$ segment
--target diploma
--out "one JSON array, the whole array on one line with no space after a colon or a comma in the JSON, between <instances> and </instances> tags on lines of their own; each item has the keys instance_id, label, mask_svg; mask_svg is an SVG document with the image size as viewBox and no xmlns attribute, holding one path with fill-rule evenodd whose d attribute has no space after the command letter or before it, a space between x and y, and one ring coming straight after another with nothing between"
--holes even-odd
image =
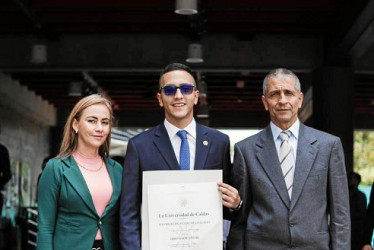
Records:
<instances>
[{"instance_id":1,"label":"diploma","mask_svg":"<svg viewBox=\"0 0 374 250\"><path fill-rule=\"evenodd\" d=\"M215 250L223 248L222 230L223 226L222 211L222 199L216 183L222 181L222 170L196 170L194 171L149 171L143 172L143 192L142 215L142 250L177 250L181 249L186 250Z\"/></svg>"}]
</instances>

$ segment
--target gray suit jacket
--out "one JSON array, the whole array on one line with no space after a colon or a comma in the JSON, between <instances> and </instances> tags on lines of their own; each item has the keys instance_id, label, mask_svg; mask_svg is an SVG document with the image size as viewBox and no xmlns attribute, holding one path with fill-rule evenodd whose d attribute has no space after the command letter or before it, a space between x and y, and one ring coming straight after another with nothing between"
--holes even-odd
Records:
<instances>
[{"instance_id":1,"label":"gray suit jacket","mask_svg":"<svg viewBox=\"0 0 374 250\"><path fill-rule=\"evenodd\" d=\"M350 224L349 199L343 149L339 138L300 124L292 198L290 201L286 188L270 126L259 133L240 142L235 145L235 156L232 177L232 185L238 189L243 201L243 207L234 214L228 242L228 250L285 249L309 249L314 250L335 249L339 250L350 249Z\"/></svg>"}]
</instances>

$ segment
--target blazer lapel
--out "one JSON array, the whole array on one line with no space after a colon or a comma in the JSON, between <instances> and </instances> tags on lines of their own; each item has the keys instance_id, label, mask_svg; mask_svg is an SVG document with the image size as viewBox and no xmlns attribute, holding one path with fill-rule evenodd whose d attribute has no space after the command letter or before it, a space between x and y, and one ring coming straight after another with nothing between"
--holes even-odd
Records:
<instances>
[{"instance_id":1,"label":"blazer lapel","mask_svg":"<svg viewBox=\"0 0 374 250\"><path fill-rule=\"evenodd\" d=\"M109 203L105 209L104 214L103 212L102 217L104 217L111 208L114 207L119 198L121 190L121 177L118 176L120 173L116 171L115 170L114 164L110 164L107 158L105 158L105 162L107 167L107 170L111 179L113 190L113 192Z\"/></svg>"},{"instance_id":2,"label":"blazer lapel","mask_svg":"<svg viewBox=\"0 0 374 250\"><path fill-rule=\"evenodd\" d=\"M91 210L93 214L97 215L97 213L93 203L92 198L87 185L82 174L81 173L78 166L72 156L70 156L66 158L61 161L68 167L66 171L64 173L66 180L70 183L72 187L80 196L89 209Z\"/></svg>"},{"instance_id":3,"label":"blazer lapel","mask_svg":"<svg viewBox=\"0 0 374 250\"><path fill-rule=\"evenodd\" d=\"M290 201L287 190L276 149L273 139L271 129L269 125L261 134L257 142L257 145L260 149L256 155L262 167L273 184L281 199L285 205L289 208L290 204Z\"/></svg>"},{"instance_id":4,"label":"blazer lapel","mask_svg":"<svg viewBox=\"0 0 374 250\"><path fill-rule=\"evenodd\" d=\"M298 141L297 150L297 154L295 168L293 187L291 203L290 210L294 207L297 202L299 198L310 171L315 160L318 150L313 144L318 140L313 136L312 132L308 132L305 130L309 129L304 125L300 123L300 131Z\"/></svg>"},{"instance_id":5,"label":"blazer lapel","mask_svg":"<svg viewBox=\"0 0 374 250\"><path fill-rule=\"evenodd\" d=\"M196 124L196 143L195 162L194 169L198 170L199 169L204 169L209 150L210 146L212 142L208 136L208 132L205 130L203 126L197 123Z\"/></svg>"},{"instance_id":6,"label":"blazer lapel","mask_svg":"<svg viewBox=\"0 0 374 250\"><path fill-rule=\"evenodd\" d=\"M171 170L180 170L179 165L177 160L172 146L170 140L169 136L163 123L159 124L161 125L158 125L156 130L155 131L155 135L153 143L154 143L157 148L164 159L168 166ZM159 164L156 161L155 164Z\"/></svg>"}]
</instances>

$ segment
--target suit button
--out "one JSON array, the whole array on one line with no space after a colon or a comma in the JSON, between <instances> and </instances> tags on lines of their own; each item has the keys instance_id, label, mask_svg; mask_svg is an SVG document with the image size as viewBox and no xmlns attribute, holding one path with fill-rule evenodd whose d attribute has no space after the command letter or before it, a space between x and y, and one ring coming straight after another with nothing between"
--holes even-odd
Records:
<instances>
[{"instance_id":1,"label":"suit button","mask_svg":"<svg viewBox=\"0 0 374 250\"><path fill-rule=\"evenodd\" d=\"M99 220L98 223L100 226L102 224L101 220Z\"/></svg>"},{"instance_id":2,"label":"suit button","mask_svg":"<svg viewBox=\"0 0 374 250\"><path fill-rule=\"evenodd\" d=\"M290 224L290 227L294 227L294 224Z\"/></svg>"}]
</instances>

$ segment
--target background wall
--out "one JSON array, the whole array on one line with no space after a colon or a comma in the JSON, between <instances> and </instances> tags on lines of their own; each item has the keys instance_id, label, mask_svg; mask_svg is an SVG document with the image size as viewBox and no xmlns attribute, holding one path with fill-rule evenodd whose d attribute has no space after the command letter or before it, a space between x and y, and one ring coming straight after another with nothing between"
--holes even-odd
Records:
<instances>
[{"instance_id":1,"label":"background wall","mask_svg":"<svg viewBox=\"0 0 374 250\"><path fill-rule=\"evenodd\" d=\"M32 92L20 86L18 82L14 81L5 75L0 75L0 124L1 128L0 139L0 143L7 147L10 156L12 167L13 177L11 181L8 185L7 194L8 201L11 201L12 208L16 207L19 201L18 199L22 199L22 205L27 206L34 205L37 178L41 170L41 165L43 160L50 152L50 126L54 124L55 120L55 109L46 102L41 101L41 99ZM18 193L21 191L22 195Z\"/></svg>"}]
</instances>

